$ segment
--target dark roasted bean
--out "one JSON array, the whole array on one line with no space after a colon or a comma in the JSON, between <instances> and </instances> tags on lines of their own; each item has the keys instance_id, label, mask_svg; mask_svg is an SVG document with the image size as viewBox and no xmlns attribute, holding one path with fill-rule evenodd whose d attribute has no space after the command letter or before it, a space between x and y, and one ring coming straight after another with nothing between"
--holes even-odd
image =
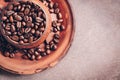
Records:
<instances>
[{"instance_id":1,"label":"dark roasted bean","mask_svg":"<svg viewBox=\"0 0 120 80\"><path fill-rule=\"evenodd\" d=\"M10 15L9 20L11 23L15 20L13 20L13 16L11 16Z\"/></svg>"}]
</instances>

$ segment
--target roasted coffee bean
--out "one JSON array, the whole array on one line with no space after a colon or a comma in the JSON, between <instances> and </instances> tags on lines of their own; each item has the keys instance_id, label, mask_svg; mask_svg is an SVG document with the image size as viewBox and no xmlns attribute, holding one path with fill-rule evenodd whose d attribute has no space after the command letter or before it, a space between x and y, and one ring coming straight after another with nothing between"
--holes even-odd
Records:
<instances>
[{"instance_id":1,"label":"roasted coffee bean","mask_svg":"<svg viewBox=\"0 0 120 80\"><path fill-rule=\"evenodd\" d=\"M31 32L33 35L35 33L35 29L32 29Z\"/></svg>"},{"instance_id":2,"label":"roasted coffee bean","mask_svg":"<svg viewBox=\"0 0 120 80\"><path fill-rule=\"evenodd\" d=\"M30 59L33 60L35 60L35 55L32 55Z\"/></svg>"},{"instance_id":3,"label":"roasted coffee bean","mask_svg":"<svg viewBox=\"0 0 120 80\"><path fill-rule=\"evenodd\" d=\"M9 57L10 53L8 52L4 52L4 55L5 57Z\"/></svg>"},{"instance_id":4,"label":"roasted coffee bean","mask_svg":"<svg viewBox=\"0 0 120 80\"><path fill-rule=\"evenodd\" d=\"M10 58L14 58L15 56L15 54L13 53L9 55Z\"/></svg>"},{"instance_id":5,"label":"roasted coffee bean","mask_svg":"<svg viewBox=\"0 0 120 80\"><path fill-rule=\"evenodd\" d=\"M8 36L11 36L12 33L10 31L6 31L6 33L4 33Z\"/></svg>"},{"instance_id":6,"label":"roasted coffee bean","mask_svg":"<svg viewBox=\"0 0 120 80\"><path fill-rule=\"evenodd\" d=\"M24 36L20 36L20 40L23 40L24 38Z\"/></svg>"},{"instance_id":7,"label":"roasted coffee bean","mask_svg":"<svg viewBox=\"0 0 120 80\"><path fill-rule=\"evenodd\" d=\"M26 26L28 27L32 27L33 25L31 21L27 21L29 22L26 22Z\"/></svg>"},{"instance_id":8,"label":"roasted coffee bean","mask_svg":"<svg viewBox=\"0 0 120 80\"><path fill-rule=\"evenodd\" d=\"M28 39L23 39L24 43L28 43Z\"/></svg>"},{"instance_id":9,"label":"roasted coffee bean","mask_svg":"<svg viewBox=\"0 0 120 80\"><path fill-rule=\"evenodd\" d=\"M21 28L21 22L17 22L17 28Z\"/></svg>"},{"instance_id":10,"label":"roasted coffee bean","mask_svg":"<svg viewBox=\"0 0 120 80\"><path fill-rule=\"evenodd\" d=\"M9 16L13 14L15 12L13 11L7 11L7 16Z\"/></svg>"},{"instance_id":11,"label":"roasted coffee bean","mask_svg":"<svg viewBox=\"0 0 120 80\"><path fill-rule=\"evenodd\" d=\"M6 18L8 17L4 16L2 17L2 21L4 21L8 19Z\"/></svg>"},{"instance_id":12,"label":"roasted coffee bean","mask_svg":"<svg viewBox=\"0 0 120 80\"><path fill-rule=\"evenodd\" d=\"M33 55L35 51L33 50L35 49L30 49L29 48L28 53Z\"/></svg>"},{"instance_id":13,"label":"roasted coffee bean","mask_svg":"<svg viewBox=\"0 0 120 80\"><path fill-rule=\"evenodd\" d=\"M61 37L57 34L55 34L54 37L55 39L59 39Z\"/></svg>"},{"instance_id":14,"label":"roasted coffee bean","mask_svg":"<svg viewBox=\"0 0 120 80\"><path fill-rule=\"evenodd\" d=\"M14 25L11 25L11 32L15 32L16 30Z\"/></svg>"},{"instance_id":15,"label":"roasted coffee bean","mask_svg":"<svg viewBox=\"0 0 120 80\"><path fill-rule=\"evenodd\" d=\"M54 13L54 9L49 9L50 14L51 13Z\"/></svg>"},{"instance_id":16,"label":"roasted coffee bean","mask_svg":"<svg viewBox=\"0 0 120 80\"><path fill-rule=\"evenodd\" d=\"M61 23L63 22L63 19L60 19L56 22Z\"/></svg>"},{"instance_id":17,"label":"roasted coffee bean","mask_svg":"<svg viewBox=\"0 0 120 80\"><path fill-rule=\"evenodd\" d=\"M53 27L57 27L57 21L53 21L52 24Z\"/></svg>"},{"instance_id":18,"label":"roasted coffee bean","mask_svg":"<svg viewBox=\"0 0 120 80\"><path fill-rule=\"evenodd\" d=\"M31 9L27 8L24 10L24 14L27 15L29 14L30 10Z\"/></svg>"},{"instance_id":19,"label":"roasted coffee bean","mask_svg":"<svg viewBox=\"0 0 120 80\"><path fill-rule=\"evenodd\" d=\"M47 50L46 53L49 54L52 52L49 50Z\"/></svg>"},{"instance_id":20,"label":"roasted coffee bean","mask_svg":"<svg viewBox=\"0 0 120 80\"><path fill-rule=\"evenodd\" d=\"M17 42L18 40L19 42L19 37L15 35L11 37L12 40Z\"/></svg>"},{"instance_id":21,"label":"roasted coffee bean","mask_svg":"<svg viewBox=\"0 0 120 80\"><path fill-rule=\"evenodd\" d=\"M12 10L13 9L13 5L12 4L8 4L7 10L8 8L8 10Z\"/></svg>"},{"instance_id":22,"label":"roasted coffee bean","mask_svg":"<svg viewBox=\"0 0 120 80\"><path fill-rule=\"evenodd\" d=\"M37 37L38 36L40 35L40 31L37 31L35 32Z\"/></svg>"},{"instance_id":23,"label":"roasted coffee bean","mask_svg":"<svg viewBox=\"0 0 120 80\"><path fill-rule=\"evenodd\" d=\"M61 11L60 10L59 8L56 8L54 12L57 14Z\"/></svg>"},{"instance_id":24,"label":"roasted coffee bean","mask_svg":"<svg viewBox=\"0 0 120 80\"><path fill-rule=\"evenodd\" d=\"M58 47L54 44L53 43L50 47L51 50L56 50L57 48Z\"/></svg>"},{"instance_id":25,"label":"roasted coffee bean","mask_svg":"<svg viewBox=\"0 0 120 80\"><path fill-rule=\"evenodd\" d=\"M19 21L23 20L22 19L22 17L18 15L17 16L16 14L14 18Z\"/></svg>"},{"instance_id":26,"label":"roasted coffee bean","mask_svg":"<svg viewBox=\"0 0 120 80\"><path fill-rule=\"evenodd\" d=\"M24 13L20 12L17 14L22 17L24 17Z\"/></svg>"},{"instance_id":27,"label":"roasted coffee bean","mask_svg":"<svg viewBox=\"0 0 120 80\"><path fill-rule=\"evenodd\" d=\"M36 22L38 22L38 23L43 21L43 19L39 17L36 17Z\"/></svg>"},{"instance_id":28,"label":"roasted coffee bean","mask_svg":"<svg viewBox=\"0 0 120 80\"><path fill-rule=\"evenodd\" d=\"M29 17L28 16L24 16L24 21L28 22L27 21L29 20Z\"/></svg>"},{"instance_id":29,"label":"roasted coffee bean","mask_svg":"<svg viewBox=\"0 0 120 80\"><path fill-rule=\"evenodd\" d=\"M22 6L20 11L24 11L25 8Z\"/></svg>"},{"instance_id":30,"label":"roasted coffee bean","mask_svg":"<svg viewBox=\"0 0 120 80\"><path fill-rule=\"evenodd\" d=\"M33 37L30 37L29 39L29 43L32 43L33 41Z\"/></svg>"},{"instance_id":31,"label":"roasted coffee bean","mask_svg":"<svg viewBox=\"0 0 120 80\"><path fill-rule=\"evenodd\" d=\"M22 58L24 59L28 59L28 56L27 55L23 55Z\"/></svg>"},{"instance_id":32,"label":"roasted coffee bean","mask_svg":"<svg viewBox=\"0 0 120 80\"><path fill-rule=\"evenodd\" d=\"M24 41L20 40L22 41L19 41L19 44L22 45L24 44Z\"/></svg>"},{"instance_id":33,"label":"roasted coffee bean","mask_svg":"<svg viewBox=\"0 0 120 80\"><path fill-rule=\"evenodd\" d=\"M61 25L60 28L61 31L65 30L65 26L63 25Z\"/></svg>"},{"instance_id":34,"label":"roasted coffee bean","mask_svg":"<svg viewBox=\"0 0 120 80\"><path fill-rule=\"evenodd\" d=\"M9 25L6 25L5 29L8 31L11 29Z\"/></svg>"},{"instance_id":35,"label":"roasted coffee bean","mask_svg":"<svg viewBox=\"0 0 120 80\"><path fill-rule=\"evenodd\" d=\"M26 26L26 23L24 22L22 22L22 26Z\"/></svg>"},{"instance_id":36,"label":"roasted coffee bean","mask_svg":"<svg viewBox=\"0 0 120 80\"><path fill-rule=\"evenodd\" d=\"M10 15L9 20L11 23L15 20L13 20L13 16L11 16Z\"/></svg>"},{"instance_id":37,"label":"roasted coffee bean","mask_svg":"<svg viewBox=\"0 0 120 80\"><path fill-rule=\"evenodd\" d=\"M53 28L53 32L55 32L55 33L59 30L56 28L57 27Z\"/></svg>"},{"instance_id":38,"label":"roasted coffee bean","mask_svg":"<svg viewBox=\"0 0 120 80\"><path fill-rule=\"evenodd\" d=\"M39 54L42 56L46 56L48 54L45 52Z\"/></svg>"},{"instance_id":39,"label":"roasted coffee bean","mask_svg":"<svg viewBox=\"0 0 120 80\"><path fill-rule=\"evenodd\" d=\"M36 60L39 60L43 57L39 55L39 56L36 57Z\"/></svg>"},{"instance_id":40,"label":"roasted coffee bean","mask_svg":"<svg viewBox=\"0 0 120 80\"><path fill-rule=\"evenodd\" d=\"M55 37L53 40L55 44L58 44L59 43L59 39L55 39Z\"/></svg>"},{"instance_id":41,"label":"roasted coffee bean","mask_svg":"<svg viewBox=\"0 0 120 80\"><path fill-rule=\"evenodd\" d=\"M48 4L48 6L51 10L53 7L53 3L52 2Z\"/></svg>"},{"instance_id":42,"label":"roasted coffee bean","mask_svg":"<svg viewBox=\"0 0 120 80\"><path fill-rule=\"evenodd\" d=\"M31 54L27 54L27 56L30 60L31 57Z\"/></svg>"},{"instance_id":43,"label":"roasted coffee bean","mask_svg":"<svg viewBox=\"0 0 120 80\"><path fill-rule=\"evenodd\" d=\"M34 56L39 56L39 54L36 50L34 54L36 55Z\"/></svg>"},{"instance_id":44,"label":"roasted coffee bean","mask_svg":"<svg viewBox=\"0 0 120 80\"><path fill-rule=\"evenodd\" d=\"M60 13L58 13L57 16L58 19L61 19L62 18L62 14Z\"/></svg>"},{"instance_id":45,"label":"roasted coffee bean","mask_svg":"<svg viewBox=\"0 0 120 80\"><path fill-rule=\"evenodd\" d=\"M37 50L39 53L43 51L41 50L43 49L39 48Z\"/></svg>"},{"instance_id":46,"label":"roasted coffee bean","mask_svg":"<svg viewBox=\"0 0 120 80\"><path fill-rule=\"evenodd\" d=\"M21 5L18 5L17 9L20 10L21 10Z\"/></svg>"},{"instance_id":47,"label":"roasted coffee bean","mask_svg":"<svg viewBox=\"0 0 120 80\"><path fill-rule=\"evenodd\" d=\"M54 9L58 8L58 3L54 3L53 7Z\"/></svg>"},{"instance_id":48,"label":"roasted coffee bean","mask_svg":"<svg viewBox=\"0 0 120 80\"><path fill-rule=\"evenodd\" d=\"M29 33L31 30L31 28L26 28L25 31L25 33Z\"/></svg>"}]
</instances>

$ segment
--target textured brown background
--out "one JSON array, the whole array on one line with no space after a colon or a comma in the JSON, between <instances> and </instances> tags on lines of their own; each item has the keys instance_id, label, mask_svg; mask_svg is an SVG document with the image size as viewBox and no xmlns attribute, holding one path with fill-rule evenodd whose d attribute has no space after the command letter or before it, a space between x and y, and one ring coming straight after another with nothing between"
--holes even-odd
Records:
<instances>
[{"instance_id":1,"label":"textured brown background","mask_svg":"<svg viewBox=\"0 0 120 80\"><path fill-rule=\"evenodd\" d=\"M10 73L8 73L2 70L0 70L0 80L120 80L120 0L68 0L71 5L73 11L76 30L75 37L72 45L68 53L64 59L56 66L41 73L36 74L34 75L22 76L18 75L14 75Z\"/></svg>"}]
</instances>

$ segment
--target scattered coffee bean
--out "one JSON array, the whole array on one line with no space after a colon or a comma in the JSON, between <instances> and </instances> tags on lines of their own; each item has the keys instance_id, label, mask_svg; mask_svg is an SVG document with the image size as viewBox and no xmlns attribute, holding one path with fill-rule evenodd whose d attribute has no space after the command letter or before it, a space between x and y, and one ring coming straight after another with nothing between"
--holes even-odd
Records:
<instances>
[{"instance_id":1,"label":"scattered coffee bean","mask_svg":"<svg viewBox=\"0 0 120 80\"><path fill-rule=\"evenodd\" d=\"M10 16L9 19L10 22L12 23L14 21L12 16Z\"/></svg>"},{"instance_id":2,"label":"scattered coffee bean","mask_svg":"<svg viewBox=\"0 0 120 80\"><path fill-rule=\"evenodd\" d=\"M4 55L5 57L9 57L10 53L9 52L5 52Z\"/></svg>"}]
</instances>

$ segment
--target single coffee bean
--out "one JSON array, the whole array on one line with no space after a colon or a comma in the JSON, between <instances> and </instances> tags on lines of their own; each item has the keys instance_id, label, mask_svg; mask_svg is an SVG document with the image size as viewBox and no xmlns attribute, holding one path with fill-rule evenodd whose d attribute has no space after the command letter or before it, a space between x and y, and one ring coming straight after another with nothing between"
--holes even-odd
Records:
<instances>
[{"instance_id":1,"label":"single coffee bean","mask_svg":"<svg viewBox=\"0 0 120 80\"><path fill-rule=\"evenodd\" d=\"M23 40L24 38L24 36L20 36L20 40Z\"/></svg>"},{"instance_id":2,"label":"single coffee bean","mask_svg":"<svg viewBox=\"0 0 120 80\"><path fill-rule=\"evenodd\" d=\"M35 52L35 56L39 56L39 54L36 50Z\"/></svg>"},{"instance_id":3,"label":"single coffee bean","mask_svg":"<svg viewBox=\"0 0 120 80\"><path fill-rule=\"evenodd\" d=\"M18 5L17 9L20 10L21 10L21 5Z\"/></svg>"},{"instance_id":4,"label":"single coffee bean","mask_svg":"<svg viewBox=\"0 0 120 80\"><path fill-rule=\"evenodd\" d=\"M18 15L17 16L16 14L14 18L19 21L23 20L22 19L22 17Z\"/></svg>"},{"instance_id":5,"label":"single coffee bean","mask_svg":"<svg viewBox=\"0 0 120 80\"><path fill-rule=\"evenodd\" d=\"M27 55L23 55L22 58L24 59L28 59L28 56Z\"/></svg>"},{"instance_id":6,"label":"single coffee bean","mask_svg":"<svg viewBox=\"0 0 120 80\"><path fill-rule=\"evenodd\" d=\"M13 14L15 12L13 11L7 11L7 16L9 16Z\"/></svg>"},{"instance_id":7,"label":"single coffee bean","mask_svg":"<svg viewBox=\"0 0 120 80\"><path fill-rule=\"evenodd\" d=\"M31 30L31 28L26 28L25 31L25 33L29 33Z\"/></svg>"},{"instance_id":8,"label":"single coffee bean","mask_svg":"<svg viewBox=\"0 0 120 80\"><path fill-rule=\"evenodd\" d=\"M25 7L24 9L24 6L22 6L20 11L24 11Z\"/></svg>"},{"instance_id":9,"label":"single coffee bean","mask_svg":"<svg viewBox=\"0 0 120 80\"><path fill-rule=\"evenodd\" d=\"M10 53L8 52L4 52L4 55L5 57L9 57Z\"/></svg>"},{"instance_id":10,"label":"single coffee bean","mask_svg":"<svg viewBox=\"0 0 120 80\"><path fill-rule=\"evenodd\" d=\"M24 41L20 40L22 41L19 41L19 44L22 45L24 44Z\"/></svg>"},{"instance_id":11,"label":"single coffee bean","mask_svg":"<svg viewBox=\"0 0 120 80\"><path fill-rule=\"evenodd\" d=\"M38 17L42 17L40 16L44 13L41 11L39 12L38 13Z\"/></svg>"},{"instance_id":12,"label":"single coffee bean","mask_svg":"<svg viewBox=\"0 0 120 80\"><path fill-rule=\"evenodd\" d=\"M24 22L22 22L22 26L26 26L26 23Z\"/></svg>"},{"instance_id":13,"label":"single coffee bean","mask_svg":"<svg viewBox=\"0 0 120 80\"><path fill-rule=\"evenodd\" d=\"M29 39L29 43L32 43L33 41L33 37L30 37Z\"/></svg>"},{"instance_id":14,"label":"single coffee bean","mask_svg":"<svg viewBox=\"0 0 120 80\"><path fill-rule=\"evenodd\" d=\"M56 28L57 27L53 28L53 32L55 32L55 33L59 30Z\"/></svg>"},{"instance_id":15,"label":"single coffee bean","mask_svg":"<svg viewBox=\"0 0 120 80\"><path fill-rule=\"evenodd\" d=\"M10 31L6 31L6 33L4 33L8 36L11 36L12 33Z\"/></svg>"},{"instance_id":16,"label":"single coffee bean","mask_svg":"<svg viewBox=\"0 0 120 80\"><path fill-rule=\"evenodd\" d=\"M36 24L35 27L36 31L38 28L38 26Z\"/></svg>"},{"instance_id":17,"label":"single coffee bean","mask_svg":"<svg viewBox=\"0 0 120 80\"><path fill-rule=\"evenodd\" d=\"M61 31L65 30L65 26L63 25L61 25L60 28Z\"/></svg>"},{"instance_id":18,"label":"single coffee bean","mask_svg":"<svg viewBox=\"0 0 120 80\"><path fill-rule=\"evenodd\" d=\"M55 39L59 39L61 37L57 34L55 34L54 37Z\"/></svg>"},{"instance_id":19,"label":"single coffee bean","mask_svg":"<svg viewBox=\"0 0 120 80\"><path fill-rule=\"evenodd\" d=\"M63 19L60 19L56 22L61 23L63 22Z\"/></svg>"},{"instance_id":20,"label":"single coffee bean","mask_svg":"<svg viewBox=\"0 0 120 80\"><path fill-rule=\"evenodd\" d=\"M17 22L17 28L21 28L21 22Z\"/></svg>"},{"instance_id":21,"label":"single coffee bean","mask_svg":"<svg viewBox=\"0 0 120 80\"><path fill-rule=\"evenodd\" d=\"M8 8L8 10L12 10L13 9L13 5L12 4L8 4L7 10Z\"/></svg>"},{"instance_id":22,"label":"single coffee bean","mask_svg":"<svg viewBox=\"0 0 120 80\"><path fill-rule=\"evenodd\" d=\"M39 54L42 56L46 56L48 54L45 52Z\"/></svg>"},{"instance_id":23,"label":"single coffee bean","mask_svg":"<svg viewBox=\"0 0 120 80\"><path fill-rule=\"evenodd\" d=\"M61 11L60 10L59 8L56 8L54 12L57 14Z\"/></svg>"},{"instance_id":24,"label":"single coffee bean","mask_svg":"<svg viewBox=\"0 0 120 80\"><path fill-rule=\"evenodd\" d=\"M39 55L39 56L36 57L36 60L39 60L43 57Z\"/></svg>"},{"instance_id":25,"label":"single coffee bean","mask_svg":"<svg viewBox=\"0 0 120 80\"><path fill-rule=\"evenodd\" d=\"M57 48L58 47L54 44L53 43L50 47L51 50L56 50Z\"/></svg>"},{"instance_id":26,"label":"single coffee bean","mask_svg":"<svg viewBox=\"0 0 120 80\"><path fill-rule=\"evenodd\" d=\"M49 55L51 52L51 50L47 50L46 53Z\"/></svg>"},{"instance_id":27,"label":"single coffee bean","mask_svg":"<svg viewBox=\"0 0 120 80\"><path fill-rule=\"evenodd\" d=\"M31 33L34 34L35 33L35 29L31 29Z\"/></svg>"},{"instance_id":28,"label":"single coffee bean","mask_svg":"<svg viewBox=\"0 0 120 80\"><path fill-rule=\"evenodd\" d=\"M24 17L24 13L20 12L17 14L22 17Z\"/></svg>"},{"instance_id":29,"label":"single coffee bean","mask_svg":"<svg viewBox=\"0 0 120 80\"><path fill-rule=\"evenodd\" d=\"M38 22L38 23L43 21L44 20L39 17L36 17L36 22Z\"/></svg>"},{"instance_id":30,"label":"single coffee bean","mask_svg":"<svg viewBox=\"0 0 120 80\"><path fill-rule=\"evenodd\" d=\"M32 55L31 58L31 60L35 60L35 55Z\"/></svg>"},{"instance_id":31,"label":"single coffee bean","mask_svg":"<svg viewBox=\"0 0 120 80\"><path fill-rule=\"evenodd\" d=\"M39 53L43 51L39 48L38 49L37 51L39 52Z\"/></svg>"},{"instance_id":32,"label":"single coffee bean","mask_svg":"<svg viewBox=\"0 0 120 80\"><path fill-rule=\"evenodd\" d=\"M13 16L11 16L10 15L9 20L11 23L15 20L13 20Z\"/></svg>"},{"instance_id":33,"label":"single coffee bean","mask_svg":"<svg viewBox=\"0 0 120 80\"><path fill-rule=\"evenodd\" d=\"M8 17L4 16L2 17L2 21L4 21L8 19L6 18Z\"/></svg>"},{"instance_id":34,"label":"single coffee bean","mask_svg":"<svg viewBox=\"0 0 120 80\"><path fill-rule=\"evenodd\" d=\"M15 35L11 37L12 40L18 42L19 41L19 37Z\"/></svg>"},{"instance_id":35,"label":"single coffee bean","mask_svg":"<svg viewBox=\"0 0 120 80\"><path fill-rule=\"evenodd\" d=\"M11 25L11 32L15 32L16 30L14 25Z\"/></svg>"},{"instance_id":36,"label":"single coffee bean","mask_svg":"<svg viewBox=\"0 0 120 80\"><path fill-rule=\"evenodd\" d=\"M6 25L5 29L8 31L11 29L9 25Z\"/></svg>"},{"instance_id":37,"label":"single coffee bean","mask_svg":"<svg viewBox=\"0 0 120 80\"><path fill-rule=\"evenodd\" d=\"M13 53L9 55L10 58L14 58L15 56L15 54Z\"/></svg>"},{"instance_id":38,"label":"single coffee bean","mask_svg":"<svg viewBox=\"0 0 120 80\"><path fill-rule=\"evenodd\" d=\"M24 10L24 14L27 15L29 14L30 10L31 9L27 8Z\"/></svg>"},{"instance_id":39,"label":"single coffee bean","mask_svg":"<svg viewBox=\"0 0 120 80\"><path fill-rule=\"evenodd\" d=\"M59 39L55 39L55 37L53 40L55 44L58 44L59 43Z\"/></svg>"},{"instance_id":40,"label":"single coffee bean","mask_svg":"<svg viewBox=\"0 0 120 80\"><path fill-rule=\"evenodd\" d=\"M28 43L28 39L23 39L24 43Z\"/></svg>"},{"instance_id":41,"label":"single coffee bean","mask_svg":"<svg viewBox=\"0 0 120 80\"><path fill-rule=\"evenodd\" d=\"M59 4L58 6L58 3L54 3L53 7L54 9L58 8Z\"/></svg>"},{"instance_id":42,"label":"single coffee bean","mask_svg":"<svg viewBox=\"0 0 120 80\"><path fill-rule=\"evenodd\" d=\"M53 3L52 2L48 4L48 6L51 10L53 7Z\"/></svg>"},{"instance_id":43,"label":"single coffee bean","mask_svg":"<svg viewBox=\"0 0 120 80\"><path fill-rule=\"evenodd\" d=\"M62 14L60 13L58 13L57 16L58 19L61 19L62 18Z\"/></svg>"},{"instance_id":44,"label":"single coffee bean","mask_svg":"<svg viewBox=\"0 0 120 80\"><path fill-rule=\"evenodd\" d=\"M33 26L31 21L27 21L29 22L26 22L26 26L28 27L32 27Z\"/></svg>"},{"instance_id":45,"label":"single coffee bean","mask_svg":"<svg viewBox=\"0 0 120 80\"><path fill-rule=\"evenodd\" d=\"M35 54L34 53L34 51L28 50L28 53L31 55Z\"/></svg>"},{"instance_id":46,"label":"single coffee bean","mask_svg":"<svg viewBox=\"0 0 120 80\"><path fill-rule=\"evenodd\" d=\"M37 37L38 36L40 35L40 31L36 30L38 31L35 32Z\"/></svg>"},{"instance_id":47,"label":"single coffee bean","mask_svg":"<svg viewBox=\"0 0 120 80\"><path fill-rule=\"evenodd\" d=\"M53 27L57 27L57 21L53 21L52 24Z\"/></svg>"},{"instance_id":48,"label":"single coffee bean","mask_svg":"<svg viewBox=\"0 0 120 80\"><path fill-rule=\"evenodd\" d=\"M51 13L54 13L54 9L49 9L50 14Z\"/></svg>"},{"instance_id":49,"label":"single coffee bean","mask_svg":"<svg viewBox=\"0 0 120 80\"><path fill-rule=\"evenodd\" d=\"M27 56L30 60L31 57L31 54L27 54Z\"/></svg>"}]
</instances>

